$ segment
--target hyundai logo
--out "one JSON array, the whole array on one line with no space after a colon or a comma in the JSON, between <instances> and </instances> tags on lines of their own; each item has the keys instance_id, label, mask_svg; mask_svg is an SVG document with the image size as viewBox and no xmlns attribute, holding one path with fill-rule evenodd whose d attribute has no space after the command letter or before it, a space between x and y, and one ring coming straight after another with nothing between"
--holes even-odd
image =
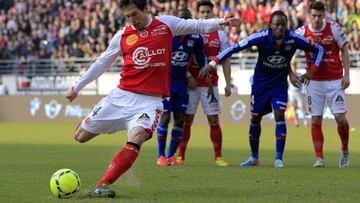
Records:
<instances>
[{"instance_id":1,"label":"hyundai logo","mask_svg":"<svg viewBox=\"0 0 360 203\"><path fill-rule=\"evenodd\" d=\"M188 57L188 54L186 52L180 51L176 51L172 53L172 60L179 62L186 61Z\"/></svg>"},{"instance_id":2,"label":"hyundai logo","mask_svg":"<svg viewBox=\"0 0 360 203\"><path fill-rule=\"evenodd\" d=\"M284 62L285 62L285 57L277 55L274 55L267 57L267 59L270 63L275 64L280 64Z\"/></svg>"}]
</instances>

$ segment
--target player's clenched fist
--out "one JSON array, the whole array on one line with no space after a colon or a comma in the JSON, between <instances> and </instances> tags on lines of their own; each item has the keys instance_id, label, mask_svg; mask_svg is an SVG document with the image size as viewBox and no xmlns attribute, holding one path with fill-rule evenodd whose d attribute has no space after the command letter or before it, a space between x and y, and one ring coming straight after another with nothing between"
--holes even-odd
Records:
<instances>
[{"instance_id":1,"label":"player's clenched fist","mask_svg":"<svg viewBox=\"0 0 360 203\"><path fill-rule=\"evenodd\" d=\"M71 102L78 96L78 93L71 89L69 90L65 93L65 97Z\"/></svg>"}]
</instances>

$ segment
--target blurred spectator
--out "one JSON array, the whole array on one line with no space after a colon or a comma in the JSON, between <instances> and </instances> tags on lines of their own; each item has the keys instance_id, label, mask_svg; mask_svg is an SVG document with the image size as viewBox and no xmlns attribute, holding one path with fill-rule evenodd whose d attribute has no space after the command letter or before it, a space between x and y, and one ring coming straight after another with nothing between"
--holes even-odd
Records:
<instances>
[{"instance_id":1,"label":"blurred spectator","mask_svg":"<svg viewBox=\"0 0 360 203\"><path fill-rule=\"evenodd\" d=\"M2 78L0 78L0 96L9 95L9 91L7 85L4 83L3 82Z\"/></svg>"},{"instance_id":2,"label":"blurred spectator","mask_svg":"<svg viewBox=\"0 0 360 203\"><path fill-rule=\"evenodd\" d=\"M18 58L31 59L41 58L46 59L81 57L92 58L104 51L113 35L118 30L125 25L125 17L118 6L120 0L78 0L74 1L66 0L10 0L0 1L0 59L14 59ZM282 10L288 14L290 29L296 29L307 21L307 9L310 3L316 0L214 0L215 5L214 12L220 16L238 16L244 19L240 29L225 30L229 32L231 43L246 37L254 32L267 27L271 13L276 10ZM336 21L347 35L351 50L360 50L359 42L360 34L360 0L321 0L326 3L328 11L326 15ZM189 7L196 17L195 8L196 0L149 0L151 5L150 10L151 14L167 14L174 15L179 8Z\"/></svg>"}]
</instances>

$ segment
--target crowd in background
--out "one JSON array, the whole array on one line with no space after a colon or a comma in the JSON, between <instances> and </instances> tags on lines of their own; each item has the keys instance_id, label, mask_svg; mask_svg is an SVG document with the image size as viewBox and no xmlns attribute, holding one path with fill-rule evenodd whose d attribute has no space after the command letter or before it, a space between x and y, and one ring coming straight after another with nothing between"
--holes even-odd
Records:
<instances>
[{"instance_id":1,"label":"crowd in background","mask_svg":"<svg viewBox=\"0 0 360 203\"><path fill-rule=\"evenodd\" d=\"M17 60L34 59L83 58L94 58L104 51L113 35L125 24L125 18L118 5L120 0L0 0L0 59L13 59ZM232 15L242 19L241 27L228 30L230 43L233 43L248 36L252 33L268 26L270 15L274 10L283 10L289 16L289 27L294 30L307 22L307 8L311 0L214 0L215 6L214 10L217 16L227 16ZM350 50L360 50L360 0L325 0L327 7L327 17L339 23L342 29L346 34L349 41ZM151 14L158 15L167 14L176 15L176 11L183 7L189 7L196 17L196 0L151 0Z\"/></svg>"}]
</instances>

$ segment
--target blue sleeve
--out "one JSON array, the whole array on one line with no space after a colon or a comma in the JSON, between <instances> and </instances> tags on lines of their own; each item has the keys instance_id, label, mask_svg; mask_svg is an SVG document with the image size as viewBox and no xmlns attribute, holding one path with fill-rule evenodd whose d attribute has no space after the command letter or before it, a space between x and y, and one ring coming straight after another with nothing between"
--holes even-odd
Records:
<instances>
[{"instance_id":1,"label":"blue sleeve","mask_svg":"<svg viewBox=\"0 0 360 203\"><path fill-rule=\"evenodd\" d=\"M217 62L221 62L228 58L233 54L243 50L251 47L252 46L256 46L260 45L263 41L265 36L269 35L267 30L265 30L253 34L246 38L234 44L230 47L224 50L215 57L220 60Z\"/></svg>"},{"instance_id":2,"label":"blue sleeve","mask_svg":"<svg viewBox=\"0 0 360 203\"><path fill-rule=\"evenodd\" d=\"M294 35L293 35L296 41L296 43L295 44L299 46L297 48L304 50L306 52L311 52L313 55L312 63L317 67L319 67L324 55L324 48L319 44L315 43L313 44L307 39L301 35L294 33Z\"/></svg>"},{"instance_id":3,"label":"blue sleeve","mask_svg":"<svg viewBox=\"0 0 360 203\"><path fill-rule=\"evenodd\" d=\"M204 67L207 63L205 54L204 49L204 44L203 39L201 35L199 35L199 37L195 39L196 42L194 48L196 50L194 50L197 61L200 68Z\"/></svg>"}]
</instances>

